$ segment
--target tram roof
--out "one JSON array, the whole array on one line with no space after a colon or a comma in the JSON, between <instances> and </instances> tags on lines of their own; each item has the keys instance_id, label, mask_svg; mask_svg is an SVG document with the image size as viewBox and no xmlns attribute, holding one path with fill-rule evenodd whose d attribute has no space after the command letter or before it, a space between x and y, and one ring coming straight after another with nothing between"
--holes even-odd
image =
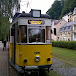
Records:
<instances>
[{"instance_id":1,"label":"tram roof","mask_svg":"<svg viewBox=\"0 0 76 76\"><path fill-rule=\"evenodd\" d=\"M31 17L31 18L35 18L35 17L32 17L32 14L31 13L16 13L13 18L13 22L16 18L19 18L19 17ZM50 16L46 14L41 14L41 16L39 17L38 18L47 18L47 19L50 19ZM37 18L37 17L36 18Z\"/></svg>"}]
</instances>

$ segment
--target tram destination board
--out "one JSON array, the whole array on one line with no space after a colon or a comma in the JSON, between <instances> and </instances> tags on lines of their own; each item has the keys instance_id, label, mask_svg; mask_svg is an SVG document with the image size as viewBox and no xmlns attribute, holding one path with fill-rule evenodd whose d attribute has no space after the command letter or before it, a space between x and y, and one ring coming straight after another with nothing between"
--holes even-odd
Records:
<instances>
[{"instance_id":1,"label":"tram destination board","mask_svg":"<svg viewBox=\"0 0 76 76\"><path fill-rule=\"evenodd\" d=\"M45 21L43 20L28 20L28 24L39 24L40 25L45 24Z\"/></svg>"}]
</instances>

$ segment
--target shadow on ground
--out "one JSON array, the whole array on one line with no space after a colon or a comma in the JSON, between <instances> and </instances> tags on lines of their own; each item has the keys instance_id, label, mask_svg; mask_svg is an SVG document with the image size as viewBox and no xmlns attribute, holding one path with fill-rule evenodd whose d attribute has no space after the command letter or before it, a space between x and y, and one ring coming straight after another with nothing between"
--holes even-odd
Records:
<instances>
[{"instance_id":1,"label":"shadow on ground","mask_svg":"<svg viewBox=\"0 0 76 76\"><path fill-rule=\"evenodd\" d=\"M22 75L18 75L21 76L48 76L48 73L42 70L39 72L39 74L36 72L34 72L29 75L28 74Z\"/></svg>"}]
</instances>

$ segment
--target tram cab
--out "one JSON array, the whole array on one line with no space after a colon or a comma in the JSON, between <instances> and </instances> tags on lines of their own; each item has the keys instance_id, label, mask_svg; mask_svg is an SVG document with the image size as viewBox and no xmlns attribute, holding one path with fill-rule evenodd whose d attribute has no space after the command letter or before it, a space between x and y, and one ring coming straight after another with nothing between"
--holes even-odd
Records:
<instances>
[{"instance_id":1,"label":"tram cab","mask_svg":"<svg viewBox=\"0 0 76 76\"><path fill-rule=\"evenodd\" d=\"M36 10L32 9L30 13L16 13L13 18L13 20L10 26L10 51L9 49L10 61L11 63L15 68L18 72L23 72L21 73L28 71L43 69L43 68L48 70L49 69L52 67L52 48L51 33L51 20L49 16L45 14L41 14L41 10Z\"/></svg>"}]
</instances>

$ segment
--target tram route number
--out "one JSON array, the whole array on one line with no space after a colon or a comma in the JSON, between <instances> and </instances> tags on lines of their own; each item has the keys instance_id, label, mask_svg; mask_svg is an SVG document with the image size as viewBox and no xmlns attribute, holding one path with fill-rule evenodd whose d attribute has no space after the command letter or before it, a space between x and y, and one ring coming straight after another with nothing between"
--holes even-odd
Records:
<instances>
[{"instance_id":1,"label":"tram route number","mask_svg":"<svg viewBox=\"0 0 76 76\"><path fill-rule=\"evenodd\" d=\"M34 52L34 54L40 54L40 52Z\"/></svg>"}]
</instances>

